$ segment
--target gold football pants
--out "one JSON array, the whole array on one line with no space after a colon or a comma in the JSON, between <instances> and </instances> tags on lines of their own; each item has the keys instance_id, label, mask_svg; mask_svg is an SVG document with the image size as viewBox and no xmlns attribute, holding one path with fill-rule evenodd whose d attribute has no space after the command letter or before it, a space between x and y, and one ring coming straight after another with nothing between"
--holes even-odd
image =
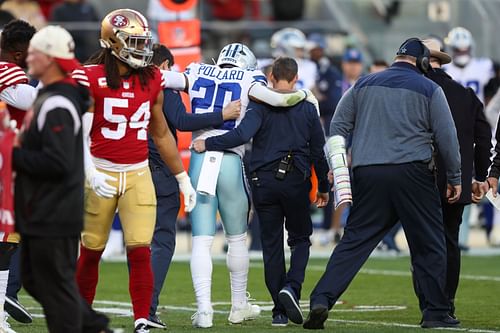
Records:
<instances>
[{"instance_id":1,"label":"gold football pants","mask_svg":"<svg viewBox=\"0 0 500 333\"><path fill-rule=\"evenodd\" d=\"M118 179L114 181L106 181L111 185L115 186L119 192L111 199L99 197L86 183L85 196L85 208L84 229L82 233L82 243L84 247L93 250L103 250L106 244L112 224L115 212L118 211L122 226L126 247L143 246L150 246L154 230L156 217L156 202L155 191L149 167L145 167L137 170L125 172L112 172L104 170L98 170Z\"/></svg>"}]
</instances>

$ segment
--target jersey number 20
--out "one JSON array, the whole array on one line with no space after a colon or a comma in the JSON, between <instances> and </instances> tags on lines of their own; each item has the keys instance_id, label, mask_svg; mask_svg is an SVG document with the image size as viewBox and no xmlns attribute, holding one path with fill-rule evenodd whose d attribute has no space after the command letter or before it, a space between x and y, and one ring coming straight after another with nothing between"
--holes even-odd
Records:
<instances>
[{"instance_id":1,"label":"jersey number 20","mask_svg":"<svg viewBox=\"0 0 500 333\"><path fill-rule=\"evenodd\" d=\"M209 111L211 109L215 112L222 112L224 105L224 101L227 93L231 94L230 102L241 98L241 85L235 82L225 82L218 84L208 78L199 77L193 85L192 90L195 91L200 91L200 88L205 88L205 94L203 98L199 97L194 98L191 100L193 113L197 113L198 109ZM223 125L216 127L217 129L230 130L235 127L235 123L234 119L229 121L225 121Z\"/></svg>"}]
</instances>

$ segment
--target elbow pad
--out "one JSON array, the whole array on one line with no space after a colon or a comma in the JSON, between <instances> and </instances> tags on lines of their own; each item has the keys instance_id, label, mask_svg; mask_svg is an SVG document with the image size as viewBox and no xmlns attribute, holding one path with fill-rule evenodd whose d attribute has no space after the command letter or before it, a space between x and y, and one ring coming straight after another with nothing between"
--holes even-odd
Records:
<instances>
[{"instance_id":1,"label":"elbow pad","mask_svg":"<svg viewBox=\"0 0 500 333\"><path fill-rule=\"evenodd\" d=\"M335 208L344 203L352 203L352 194L350 178L347 160L347 156L345 144L345 138L339 135L336 135L329 138L326 143L324 148L328 163L333 173L334 180L333 184L334 188L334 198Z\"/></svg>"}]
</instances>

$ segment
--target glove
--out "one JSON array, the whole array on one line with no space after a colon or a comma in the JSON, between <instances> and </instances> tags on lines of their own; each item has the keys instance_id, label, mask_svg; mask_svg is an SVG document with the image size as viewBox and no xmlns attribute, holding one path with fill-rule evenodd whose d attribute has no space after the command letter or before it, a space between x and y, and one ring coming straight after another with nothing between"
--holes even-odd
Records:
<instances>
[{"instance_id":1,"label":"glove","mask_svg":"<svg viewBox=\"0 0 500 333\"><path fill-rule=\"evenodd\" d=\"M174 176L178 182L180 190L184 196L185 212L191 212L196 204L196 192L193 187L191 183L190 178L187 173L184 171Z\"/></svg>"},{"instance_id":2,"label":"glove","mask_svg":"<svg viewBox=\"0 0 500 333\"><path fill-rule=\"evenodd\" d=\"M310 103L312 103L315 107L319 116L320 114L319 103L317 99L312 92L308 89L302 89L302 90L306 95L306 96L305 100Z\"/></svg>"},{"instance_id":3,"label":"glove","mask_svg":"<svg viewBox=\"0 0 500 333\"><path fill-rule=\"evenodd\" d=\"M92 189L99 196L105 198L111 198L117 194L117 188L107 183L106 181L117 181L116 178L99 171L95 167L91 167L86 169L86 177L89 184Z\"/></svg>"}]
</instances>

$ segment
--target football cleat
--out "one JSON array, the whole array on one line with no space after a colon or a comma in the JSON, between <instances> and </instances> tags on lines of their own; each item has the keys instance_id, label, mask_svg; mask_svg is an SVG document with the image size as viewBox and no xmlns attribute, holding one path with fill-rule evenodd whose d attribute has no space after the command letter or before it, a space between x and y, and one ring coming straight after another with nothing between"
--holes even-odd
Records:
<instances>
[{"instance_id":1,"label":"football cleat","mask_svg":"<svg viewBox=\"0 0 500 333\"><path fill-rule=\"evenodd\" d=\"M191 318L193 327L200 328L209 328L213 326L213 312L201 312L197 311L197 312L193 314Z\"/></svg>"},{"instance_id":2,"label":"football cleat","mask_svg":"<svg viewBox=\"0 0 500 333\"><path fill-rule=\"evenodd\" d=\"M167 326L157 315L153 315L152 317L151 315L148 321L148 328L153 328L166 329L167 327Z\"/></svg>"},{"instance_id":3,"label":"football cleat","mask_svg":"<svg viewBox=\"0 0 500 333\"><path fill-rule=\"evenodd\" d=\"M260 314L261 310L259 306L258 305L254 305L248 302L247 302L243 308L236 308L232 307L229 315L228 320L231 324L239 324L243 322L243 321L247 321L256 319Z\"/></svg>"},{"instance_id":4,"label":"football cleat","mask_svg":"<svg viewBox=\"0 0 500 333\"><path fill-rule=\"evenodd\" d=\"M32 323L33 320L31 315L22 304L20 304L18 300L9 296L6 296L4 307L5 311L15 320L22 323L27 324Z\"/></svg>"},{"instance_id":5,"label":"football cleat","mask_svg":"<svg viewBox=\"0 0 500 333\"><path fill-rule=\"evenodd\" d=\"M138 318L134 323L134 333L150 333L150 331L148 327L148 320L144 318Z\"/></svg>"}]
</instances>

